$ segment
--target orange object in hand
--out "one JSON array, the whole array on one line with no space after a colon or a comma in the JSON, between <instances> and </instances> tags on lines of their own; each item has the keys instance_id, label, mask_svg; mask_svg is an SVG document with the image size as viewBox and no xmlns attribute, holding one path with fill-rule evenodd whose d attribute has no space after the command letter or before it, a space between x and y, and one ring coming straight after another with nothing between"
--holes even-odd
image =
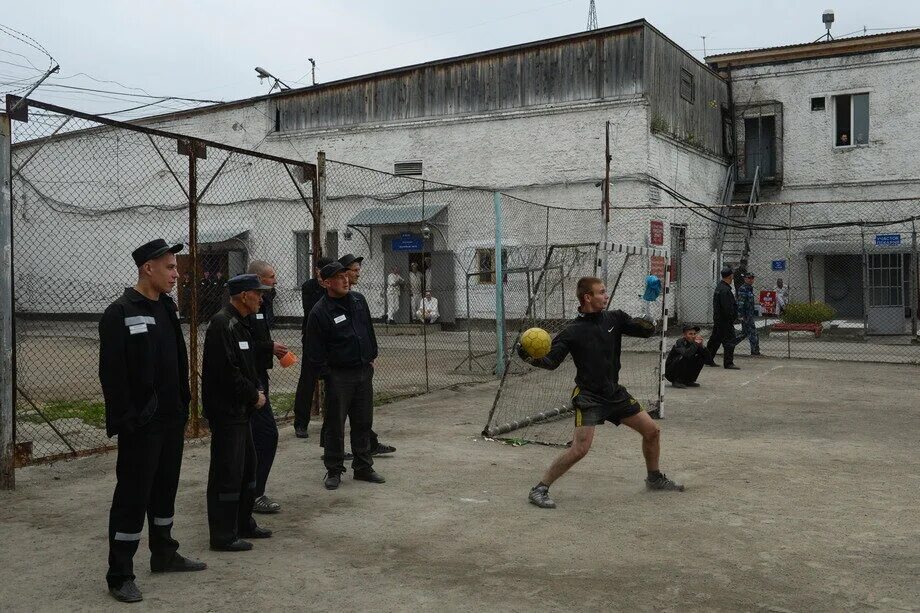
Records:
<instances>
[{"instance_id":1,"label":"orange object in hand","mask_svg":"<svg viewBox=\"0 0 920 613\"><path fill-rule=\"evenodd\" d=\"M288 368L297 362L297 356L293 352L289 351L282 356L279 360L280 365L284 368Z\"/></svg>"}]
</instances>

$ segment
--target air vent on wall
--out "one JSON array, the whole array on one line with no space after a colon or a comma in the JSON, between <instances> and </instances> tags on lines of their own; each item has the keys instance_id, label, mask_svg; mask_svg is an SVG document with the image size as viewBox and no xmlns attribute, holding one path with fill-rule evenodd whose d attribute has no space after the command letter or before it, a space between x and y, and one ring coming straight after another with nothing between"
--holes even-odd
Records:
<instances>
[{"instance_id":1,"label":"air vent on wall","mask_svg":"<svg viewBox=\"0 0 920 613\"><path fill-rule=\"evenodd\" d=\"M414 160L410 161L402 161L394 163L394 175L417 175L419 176L423 174L423 164L421 160Z\"/></svg>"}]
</instances>

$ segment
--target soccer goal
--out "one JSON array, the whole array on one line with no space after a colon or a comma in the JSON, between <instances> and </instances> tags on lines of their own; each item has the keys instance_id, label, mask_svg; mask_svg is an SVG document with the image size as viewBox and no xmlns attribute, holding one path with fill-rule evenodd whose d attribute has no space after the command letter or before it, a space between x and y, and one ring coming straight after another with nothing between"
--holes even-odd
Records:
<instances>
[{"instance_id":1,"label":"soccer goal","mask_svg":"<svg viewBox=\"0 0 920 613\"><path fill-rule=\"evenodd\" d=\"M570 440L574 421L571 400L576 369L570 356L557 370L549 371L532 367L517 356L514 347L522 332L531 327L544 328L553 337L567 325L577 313L578 302L574 294L578 279L585 276L597 276L605 282L610 298L607 309L620 309L634 317L648 316L660 325L660 333L645 339L623 336L620 381L652 416L664 417L664 388L663 384L664 342L667 327L669 278L669 252L664 249L607 242L593 245L551 245L537 274L526 304L519 304L516 312L506 312L506 326L511 340L506 351L503 376L482 434L487 437L562 446ZM654 275L661 280L661 295L653 302L643 299L648 275Z\"/></svg>"}]
</instances>

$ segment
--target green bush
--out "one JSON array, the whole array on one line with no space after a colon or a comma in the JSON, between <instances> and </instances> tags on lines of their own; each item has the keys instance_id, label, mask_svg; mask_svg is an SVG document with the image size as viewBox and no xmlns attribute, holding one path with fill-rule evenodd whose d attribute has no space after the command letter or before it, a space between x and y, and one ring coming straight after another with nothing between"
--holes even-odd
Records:
<instances>
[{"instance_id":1,"label":"green bush","mask_svg":"<svg viewBox=\"0 0 920 613\"><path fill-rule=\"evenodd\" d=\"M833 308L822 302L813 302L809 303L793 303L787 304L781 318L784 323L819 323L831 320L836 317L836 312Z\"/></svg>"}]
</instances>

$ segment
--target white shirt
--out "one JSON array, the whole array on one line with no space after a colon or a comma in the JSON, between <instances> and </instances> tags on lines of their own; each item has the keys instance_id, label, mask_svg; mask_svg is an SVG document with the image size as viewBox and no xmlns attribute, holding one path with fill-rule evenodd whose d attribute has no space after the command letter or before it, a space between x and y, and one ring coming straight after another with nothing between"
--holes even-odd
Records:
<instances>
[{"instance_id":1,"label":"white shirt","mask_svg":"<svg viewBox=\"0 0 920 613\"><path fill-rule=\"evenodd\" d=\"M390 290L398 289L400 284L404 282L403 278L399 274L390 272L387 278L387 285Z\"/></svg>"},{"instance_id":2,"label":"white shirt","mask_svg":"<svg viewBox=\"0 0 920 613\"><path fill-rule=\"evenodd\" d=\"M413 294L422 294L422 273L418 271L410 271L410 284L411 290Z\"/></svg>"},{"instance_id":3,"label":"white shirt","mask_svg":"<svg viewBox=\"0 0 920 613\"><path fill-rule=\"evenodd\" d=\"M431 298L423 298L420 304L420 306L417 312L418 318L426 317L424 316L439 318L438 305L438 300L433 297Z\"/></svg>"}]
</instances>

